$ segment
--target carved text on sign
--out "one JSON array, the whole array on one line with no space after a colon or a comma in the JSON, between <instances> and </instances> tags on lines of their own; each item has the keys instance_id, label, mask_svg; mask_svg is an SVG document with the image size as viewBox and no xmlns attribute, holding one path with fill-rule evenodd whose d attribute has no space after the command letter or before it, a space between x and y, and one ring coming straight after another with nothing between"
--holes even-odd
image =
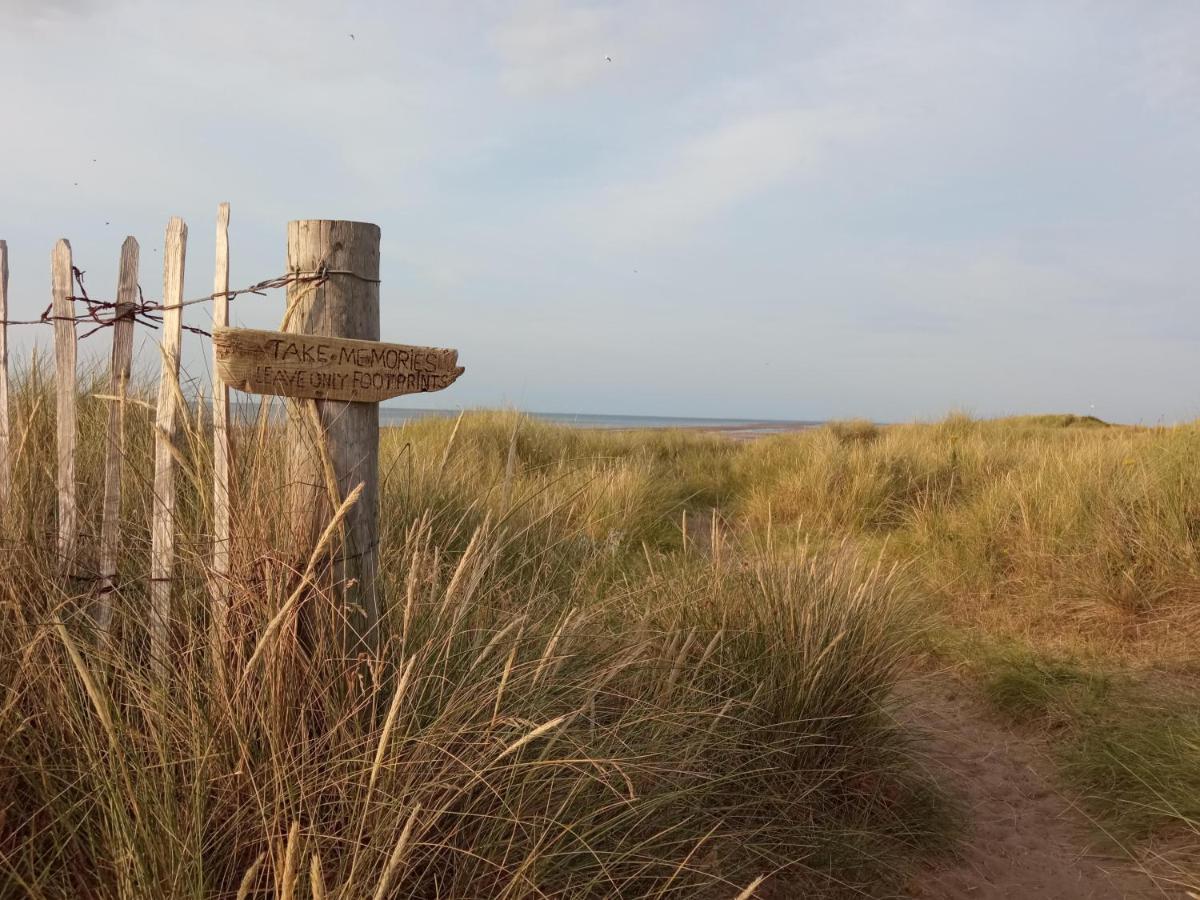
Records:
<instances>
[{"instance_id":1,"label":"carved text on sign","mask_svg":"<svg viewBox=\"0 0 1200 900\"><path fill-rule=\"evenodd\" d=\"M271 331L220 327L214 330L213 339L220 378L230 386L246 392L306 398L374 402L406 394L441 390L452 384L465 370L457 364L457 350L414 346Z\"/></svg>"}]
</instances>

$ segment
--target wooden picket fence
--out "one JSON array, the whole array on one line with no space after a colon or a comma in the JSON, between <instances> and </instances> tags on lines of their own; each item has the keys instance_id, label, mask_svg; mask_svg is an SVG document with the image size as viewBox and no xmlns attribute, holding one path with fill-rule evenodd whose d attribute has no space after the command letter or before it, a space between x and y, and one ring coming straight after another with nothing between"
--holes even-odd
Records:
<instances>
[{"instance_id":1,"label":"wooden picket fence","mask_svg":"<svg viewBox=\"0 0 1200 900\"><path fill-rule=\"evenodd\" d=\"M211 301L214 324L227 325L229 304L229 204L222 203L217 218L214 294L188 302L183 297L187 231L185 223L177 217L169 221L164 245L163 296L158 304L139 300L139 243L129 236L121 248L117 294L113 303L88 302L82 315L72 288L76 278L69 241L59 239L52 252L51 305L37 322L13 322L9 317L7 242L0 240L0 511L9 509L13 489L9 397L8 325L52 323L56 383L57 551L61 575L74 590L91 595L90 613L100 635L108 634L113 618L113 602L121 544L121 462L126 445L125 399L131 372L134 329L138 321L161 324L161 369L154 425L154 461L149 598L149 626L152 667L164 673L169 663L168 637L175 558L176 457L173 448L184 399L179 379L183 308L190 303ZM112 330L111 364L107 398L108 414L97 569L85 593L79 563L79 518L76 494L77 364L78 326L81 322ZM228 597L230 522L230 430L229 392L214 368L212 410L214 431L213 538L209 571L216 636L223 634Z\"/></svg>"}]
</instances>

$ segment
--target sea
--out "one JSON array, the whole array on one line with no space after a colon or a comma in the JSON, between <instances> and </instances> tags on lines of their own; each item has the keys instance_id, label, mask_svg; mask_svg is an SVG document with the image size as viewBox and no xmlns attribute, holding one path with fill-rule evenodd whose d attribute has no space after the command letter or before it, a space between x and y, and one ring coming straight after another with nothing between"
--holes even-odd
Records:
<instances>
[{"instance_id":1,"label":"sea","mask_svg":"<svg viewBox=\"0 0 1200 900\"><path fill-rule=\"evenodd\" d=\"M736 437L751 437L795 431L822 425L823 421L809 420L790 420L624 415L520 411L531 418L572 427L613 430L658 429L685 429L726 433ZM381 426L397 426L406 422L430 418L455 418L463 411L456 409L412 409L381 404L379 408ZM260 404L235 401L231 406L231 412L236 419L245 423L254 422L260 411ZM262 398L268 401L269 415L273 418L284 414L281 398Z\"/></svg>"}]
</instances>

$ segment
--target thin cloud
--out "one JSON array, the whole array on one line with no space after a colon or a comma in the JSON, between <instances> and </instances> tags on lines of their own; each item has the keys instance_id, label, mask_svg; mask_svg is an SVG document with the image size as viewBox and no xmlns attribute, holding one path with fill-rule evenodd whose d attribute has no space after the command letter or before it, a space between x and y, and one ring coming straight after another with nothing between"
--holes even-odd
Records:
<instances>
[{"instance_id":1,"label":"thin cloud","mask_svg":"<svg viewBox=\"0 0 1200 900\"><path fill-rule=\"evenodd\" d=\"M1200 107L1200 60L1196 52L1196 35L1200 28L1200 9L1185 6L1172 9L1144 33L1136 43L1133 64L1132 88L1143 96L1148 104L1157 110L1168 110L1182 106L1194 112Z\"/></svg>"},{"instance_id":2,"label":"thin cloud","mask_svg":"<svg viewBox=\"0 0 1200 900\"><path fill-rule=\"evenodd\" d=\"M620 242L651 242L675 239L736 205L772 188L815 175L834 149L873 134L876 117L843 109L777 110L735 119L681 143L663 155L652 174L605 187L600 198L589 198L575 213L583 219L592 221L601 240Z\"/></svg>"},{"instance_id":3,"label":"thin cloud","mask_svg":"<svg viewBox=\"0 0 1200 900\"><path fill-rule=\"evenodd\" d=\"M8 25L21 23L34 24L52 23L71 16L79 16L89 14L96 8L98 0L0 0L0 15Z\"/></svg>"},{"instance_id":4,"label":"thin cloud","mask_svg":"<svg viewBox=\"0 0 1200 900\"><path fill-rule=\"evenodd\" d=\"M636 84L641 92L665 70L676 66L679 46L697 39L697 34L705 29L703 18L693 15L689 7L664 4L611 3L604 6L574 3L563 0L527 0L490 28L489 36L499 69L499 85L509 94L522 97L551 97L599 84L620 85L623 91Z\"/></svg>"},{"instance_id":5,"label":"thin cloud","mask_svg":"<svg viewBox=\"0 0 1200 900\"><path fill-rule=\"evenodd\" d=\"M501 81L507 89L516 93L532 93L569 90L593 79L609 64L605 57L611 55L615 32L614 16L611 11L598 8L571 7L555 1L543 1L523 5L511 19L501 24L493 32L493 42L501 62Z\"/></svg>"}]
</instances>

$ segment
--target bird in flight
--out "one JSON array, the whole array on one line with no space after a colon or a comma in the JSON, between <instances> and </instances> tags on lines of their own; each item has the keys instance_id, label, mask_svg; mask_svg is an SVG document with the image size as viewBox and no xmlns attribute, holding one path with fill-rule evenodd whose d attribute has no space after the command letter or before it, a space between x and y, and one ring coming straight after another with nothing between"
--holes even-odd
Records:
<instances>
[{"instance_id":1,"label":"bird in flight","mask_svg":"<svg viewBox=\"0 0 1200 900\"><path fill-rule=\"evenodd\" d=\"M612 62L612 57L608 55L607 54L605 58L607 62Z\"/></svg>"},{"instance_id":2,"label":"bird in flight","mask_svg":"<svg viewBox=\"0 0 1200 900\"><path fill-rule=\"evenodd\" d=\"M354 34L350 32L349 36L351 40L355 40L356 39Z\"/></svg>"}]
</instances>

